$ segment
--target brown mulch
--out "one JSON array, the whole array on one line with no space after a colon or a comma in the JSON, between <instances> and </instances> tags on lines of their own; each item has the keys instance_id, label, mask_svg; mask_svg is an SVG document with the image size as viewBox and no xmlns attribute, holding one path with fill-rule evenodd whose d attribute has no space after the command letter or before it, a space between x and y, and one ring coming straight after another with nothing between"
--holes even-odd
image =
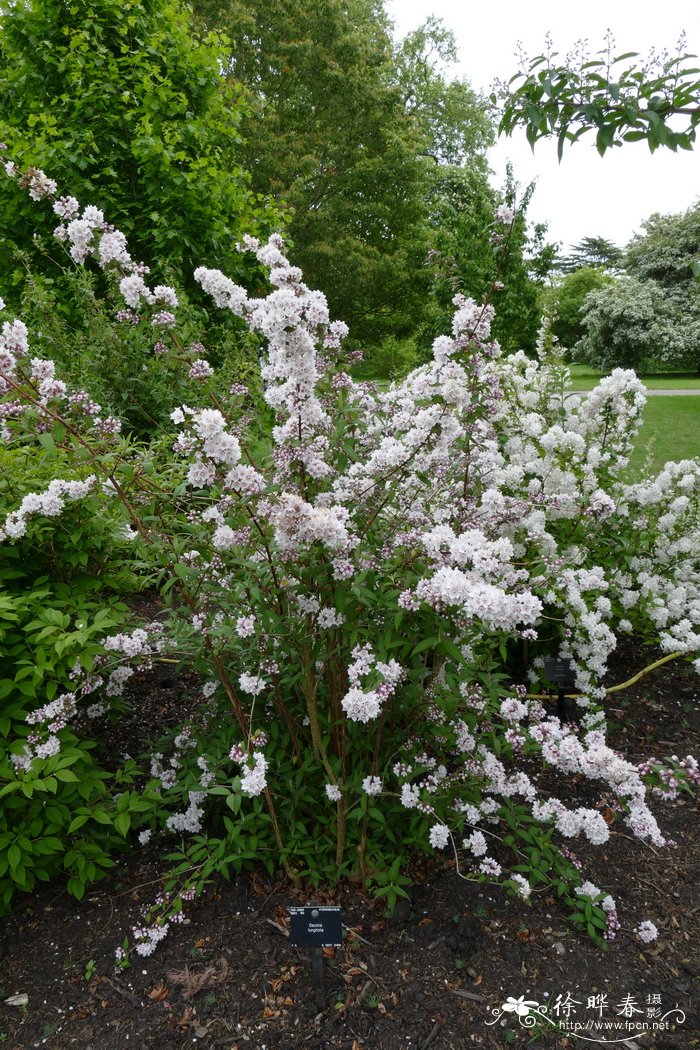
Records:
<instances>
[{"instance_id":1,"label":"brown mulch","mask_svg":"<svg viewBox=\"0 0 700 1050\"><path fill-rule=\"evenodd\" d=\"M349 887L315 895L314 900L343 906L344 947L324 950L324 1010L316 1006L309 951L292 946L286 935L289 906L308 902L288 884L262 875L218 882L187 910L187 922L175 927L149 959L133 955L131 969L115 970L115 950L156 895L163 868L155 850L136 848L109 878L91 888L80 904L55 884L21 900L0 931L0 1045L5 1050L67 1050L221 1048L228 1050L287 1050L332 1047L336 1050L439 1050L480 1046L585 1046L544 1021L528 1032L511 1011L490 1024L509 995L552 1006L568 996L576 1003L568 1020L585 1022L597 1015L588 998L606 995L604 1019L641 1025L603 1037L631 1047L684 1048L700 1047L700 837L696 801L685 795L681 801L656 805L662 830L678 843L674 849L655 850L616 830L607 846L587 854L585 875L618 899L622 931L604 950L569 925L559 904L544 891L527 908L495 889L462 881L449 862L436 862L416 872L410 902L401 902L391 918L360 889ZM612 743L630 758L700 752L700 680L678 661L655 672L631 689L611 699ZM163 725L188 694L187 683L173 676L146 690L131 729L142 736L155 711ZM611 677L620 682L654 656L629 650L618 658ZM660 928L659 940L645 946L632 933L642 918L650 919ZM651 1026L676 1006L686 1014L682 1024L676 1016L655 1032ZM8 997L26 994L27 1006L6 1004Z\"/></svg>"}]
</instances>

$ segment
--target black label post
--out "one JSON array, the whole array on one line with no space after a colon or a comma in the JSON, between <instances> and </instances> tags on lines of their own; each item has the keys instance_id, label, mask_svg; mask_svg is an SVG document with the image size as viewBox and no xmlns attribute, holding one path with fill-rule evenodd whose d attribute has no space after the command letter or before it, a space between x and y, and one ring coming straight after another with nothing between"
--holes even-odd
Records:
<instances>
[{"instance_id":1,"label":"black label post","mask_svg":"<svg viewBox=\"0 0 700 1050\"><path fill-rule=\"evenodd\" d=\"M342 916L340 907L311 905L306 907L290 907L290 942L296 947L307 947L311 949L311 966L316 1006L321 1010L325 1009L325 999L323 961L323 947L342 947Z\"/></svg>"}]
</instances>

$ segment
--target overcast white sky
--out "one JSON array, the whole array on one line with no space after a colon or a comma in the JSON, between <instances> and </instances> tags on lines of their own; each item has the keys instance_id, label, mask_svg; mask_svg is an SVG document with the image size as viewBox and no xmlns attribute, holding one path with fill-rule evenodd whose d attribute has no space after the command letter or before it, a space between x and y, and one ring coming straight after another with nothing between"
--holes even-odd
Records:
<instances>
[{"instance_id":1,"label":"overcast white sky","mask_svg":"<svg viewBox=\"0 0 700 1050\"><path fill-rule=\"evenodd\" d=\"M553 0L386 0L386 9L400 37L418 27L431 13L438 17L455 33L460 61L452 75L466 77L474 88L488 92L495 78L508 79L518 70L514 52L520 40L528 56L542 53L547 31L559 52L564 53L580 38L588 39L591 51L602 49L607 28L612 30L620 52L638 51L645 55L651 47L674 50L681 32L685 31L687 51L700 56L700 3L696 0L586 0L582 3ZM566 149L560 165L557 161L555 140L543 140L536 145L534 155L522 131L509 139L502 138L491 154L491 165L497 173L496 184L501 186L507 158L512 159L517 180L524 186L535 177L538 186L527 214L531 220L549 222L548 239L562 241L565 249L585 236L603 236L623 246L648 215L681 211L693 204L700 193L700 142L693 153L660 149L651 156L646 143L629 143L600 157L595 150L592 133Z\"/></svg>"}]
</instances>

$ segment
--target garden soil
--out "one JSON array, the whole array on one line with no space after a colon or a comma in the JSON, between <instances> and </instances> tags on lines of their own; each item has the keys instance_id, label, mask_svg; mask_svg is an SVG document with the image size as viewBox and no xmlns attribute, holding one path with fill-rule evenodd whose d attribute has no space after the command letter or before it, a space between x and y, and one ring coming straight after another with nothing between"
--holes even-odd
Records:
<instances>
[{"instance_id":1,"label":"garden soil","mask_svg":"<svg viewBox=\"0 0 700 1050\"><path fill-rule=\"evenodd\" d=\"M443 857L416 865L409 900L400 902L391 917L359 887L345 886L310 896L262 873L211 885L150 957L133 956L130 969L115 969L115 952L158 892L163 866L152 847L135 847L106 880L93 886L79 903L55 883L21 899L0 934L0 1046L5 1050L147 1050L180 1050L186 1046L230 1050L448 1050L518 1046L568 1047L606 1045L666 1048L700 1048L700 834L696 801L687 795L677 802L659 802L656 809L663 832L677 842L675 848L656 849L635 840L618 824L606 846L577 852L586 877L617 898L622 926L616 938L602 949L567 922L566 912L548 891L534 893L530 907L495 888L463 881L451 860ZM678 661L655 671L631 688L610 698L611 743L629 759L700 752L700 679ZM317 1004L309 950L293 946L289 937L289 907L311 902L341 906L345 940L341 949L324 949L322 1007ZM125 733L143 741L149 724L179 717L190 694L186 679L160 676L135 697ZM609 681L623 681L656 655L630 647L616 660ZM633 933L640 919L652 920L660 930L658 940L645 945ZM520 998L533 1004L527 1014L512 1008ZM609 799L588 794L605 812Z\"/></svg>"}]
</instances>

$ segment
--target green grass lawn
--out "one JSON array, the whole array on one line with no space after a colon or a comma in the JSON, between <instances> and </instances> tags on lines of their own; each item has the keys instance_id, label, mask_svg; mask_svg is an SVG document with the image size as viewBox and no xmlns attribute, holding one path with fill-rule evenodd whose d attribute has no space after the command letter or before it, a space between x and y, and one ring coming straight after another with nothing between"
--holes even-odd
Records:
<instances>
[{"instance_id":1,"label":"green grass lawn","mask_svg":"<svg viewBox=\"0 0 700 1050\"><path fill-rule=\"evenodd\" d=\"M700 457L700 396L678 396L666 397L660 396L649 398L644 410L644 420L629 467L631 477L637 478L643 474L658 472L667 461Z\"/></svg>"},{"instance_id":2,"label":"green grass lawn","mask_svg":"<svg viewBox=\"0 0 700 1050\"><path fill-rule=\"evenodd\" d=\"M630 477L635 479L646 473L657 473L667 461L700 457L700 395L684 396L655 396L648 399L644 412L644 423L637 440L629 468ZM649 390L700 390L700 376L683 373L642 377L642 381ZM593 389L600 379L600 373L586 365L575 364L570 366L573 391L585 391Z\"/></svg>"},{"instance_id":3,"label":"green grass lawn","mask_svg":"<svg viewBox=\"0 0 700 1050\"><path fill-rule=\"evenodd\" d=\"M645 376L641 377L643 384L650 389L677 389L700 390L700 376L687 373L670 374ZM594 389L601 377L601 373L586 365L574 364L569 366L572 380L572 390L583 391Z\"/></svg>"}]
</instances>

